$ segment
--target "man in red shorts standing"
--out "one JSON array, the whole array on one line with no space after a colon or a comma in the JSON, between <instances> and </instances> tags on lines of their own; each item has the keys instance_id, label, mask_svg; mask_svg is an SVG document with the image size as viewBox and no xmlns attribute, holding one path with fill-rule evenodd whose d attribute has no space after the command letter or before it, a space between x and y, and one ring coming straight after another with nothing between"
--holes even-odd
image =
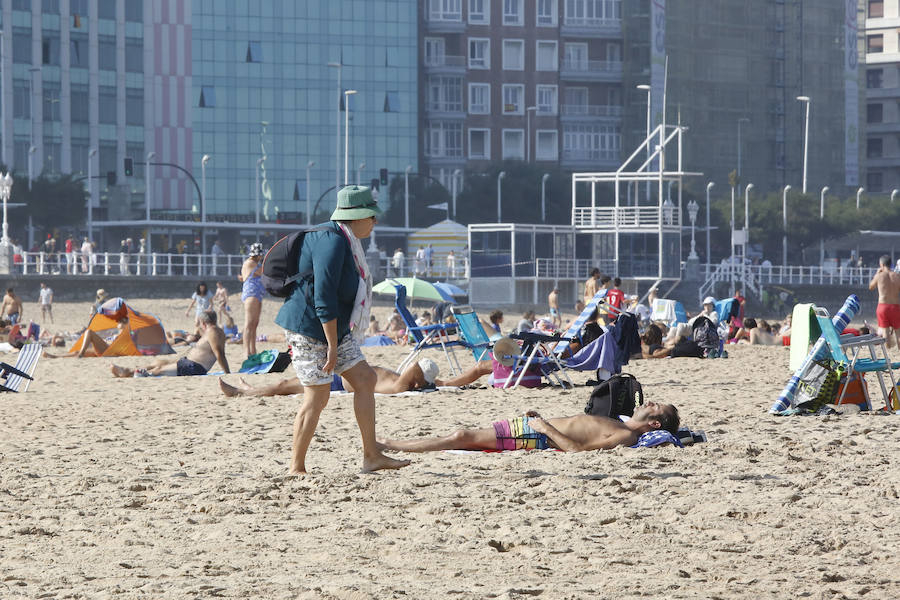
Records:
<instances>
[{"instance_id":1,"label":"man in red shorts standing","mask_svg":"<svg viewBox=\"0 0 900 600\"><path fill-rule=\"evenodd\" d=\"M877 286L878 294L878 303L876 311L879 335L885 338L888 347L892 347L896 337L898 347L900 347L900 273L896 273L891 270L891 258L887 255L882 255L880 259L880 267L869 284L869 289L874 290Z\"/></svg>"}]
</instances>

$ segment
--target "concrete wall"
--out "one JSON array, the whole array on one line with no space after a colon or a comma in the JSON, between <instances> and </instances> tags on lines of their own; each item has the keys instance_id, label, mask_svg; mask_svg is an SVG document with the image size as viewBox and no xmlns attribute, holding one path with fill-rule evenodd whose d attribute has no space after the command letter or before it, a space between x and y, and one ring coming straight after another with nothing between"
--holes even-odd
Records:
<instances>
[{"instance_id":1,"label":"concrete wall","mask_svg":"<svg viewBox=\"0 0 900 600\"><path fill-rule=\"evenodd\" d=\"M54 290L54 302L68 302L93 301L97 289L104 288L110 296L151 298L190 297L199 282L204 281L211 290L215 290L216 281L222 281L231 294L240 292L242 283L233 276L209 277L204 278L185 276L174 277L120 276L49 275L41 276L35 275L21 276L0 276L0 291L12 287L24 301L38 301L41 280Z\"/></svg>"}]
</instances>

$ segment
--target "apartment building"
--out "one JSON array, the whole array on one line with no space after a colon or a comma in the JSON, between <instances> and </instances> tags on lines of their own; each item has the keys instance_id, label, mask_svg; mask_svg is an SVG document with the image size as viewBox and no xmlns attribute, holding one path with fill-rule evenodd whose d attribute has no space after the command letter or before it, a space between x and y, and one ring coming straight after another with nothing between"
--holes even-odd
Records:
<instances>
[{"instance_id":1,"label":"apartment building","mask_svg":"<svg viewBox=\"0 0 900 600\"><path fill-rule=\"evenodd\" d=\"M865 115L867 126L865 145L867 173L864 185L869 192L890 192L900 187L900 38L897 33L900 22L900 0L863 0L865 12L865 32L866 92Z\"/></svg>"},{"instance_id":2,"label":"apartment building","mask_svg":"<svg viewBox=\"0 0 900 600\"><path fill-rule=\"evenodd\" d=\"M427 173L447 185L455 172L494 161L517 160L556 165L569 169L614 168L621 157L623 54L622 0L426 0L420 18L420 79L423 92L420 99L421 156Z\"/></svg>"}]
</instances>

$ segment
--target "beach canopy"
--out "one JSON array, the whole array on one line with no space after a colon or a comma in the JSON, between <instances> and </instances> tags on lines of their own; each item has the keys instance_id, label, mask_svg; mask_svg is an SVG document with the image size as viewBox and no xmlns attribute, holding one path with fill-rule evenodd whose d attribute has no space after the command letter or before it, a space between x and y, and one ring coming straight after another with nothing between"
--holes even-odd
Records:
<instances>
[{"instance_id":1,"label":"beach canopy","mask_svg":"<svg viewBox=\"0 0 900 600\"><path fill-rule=\"evenodd\" d=\"M438 290L442 291L451 296L463 296L467 295L467 291L455 285L445 282L437 281L433 284Z\"/></svg>"},{"instance_id":2,"label":"beach canopy","mask_svg":"<svg viewBox=\"0 0 900 600\"><path fill-rule=\"evenodd\" d=\"M87 328L105 339L112 339L103 357L174 354L174 350L168 344L163 326L157 317L136 311L121 298L112 298L103 304L92 318ZM76 352L80 350L84 342L84 332L69 350ZM128 319L127 325L120 331L117 324L124 318Z\"/></svg>"},{"instance_id":3,"label":"beach canopy","mask_svg":"<svg viewBox=\"0 0 900 600\"><path fill-rule=\"evenodd\" d=\"M433 284L425 280L414 278L393 278L380 282L373 287L373 292L378 293L396 295L395 285L401 285L405 287L407 297L411 299L430 300L438 302L445 301L454 302L452 295L442 291Z\"/></svg>"}]
</instances>

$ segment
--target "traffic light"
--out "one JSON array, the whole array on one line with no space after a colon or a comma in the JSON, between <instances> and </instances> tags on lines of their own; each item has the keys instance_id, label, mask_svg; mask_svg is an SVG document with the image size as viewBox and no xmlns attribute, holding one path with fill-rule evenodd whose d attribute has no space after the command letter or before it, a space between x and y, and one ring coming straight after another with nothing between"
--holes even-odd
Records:
<instances>
[{"instance_id":1,"label":"traffic light","mask_svg":"<svg viewBox=\"0 0 900 600\"><path fill-rule=\"evenodd\" d=\"M380 183L383 187L388 185L388 169L384 168L380 168Z\"/></svg>"},{"instance_id":2,"label":"traffic light","mask_svg":"<svg viewBox=\"0 0 900 600\"><path fill-rule=\"evenodd\" d=\"M370 188L373 190L379 190L379 180L375 178L373 178L370 182Z\"/></svg>"},{"instance_id":3,"label":"traffic light","mask_svg":"<svg viewBox=\"0 0 900 600\"><path fill-rule=\"evenodd\" d=\"M107 182L107 186L110 187L115 186L117 182L117 175L115 171L108 171L106 176Z\"/></svg>"},{"instance_id":4,"label":"traffic light","mask_svg":"<svg viewBox=\"0 0 900 600\"><path fill-rule=\"evenodd\" d=\"M133 159L128 157L124 158L124 174L127 178L133 176Z\"/></svg>"}]
</instances>

